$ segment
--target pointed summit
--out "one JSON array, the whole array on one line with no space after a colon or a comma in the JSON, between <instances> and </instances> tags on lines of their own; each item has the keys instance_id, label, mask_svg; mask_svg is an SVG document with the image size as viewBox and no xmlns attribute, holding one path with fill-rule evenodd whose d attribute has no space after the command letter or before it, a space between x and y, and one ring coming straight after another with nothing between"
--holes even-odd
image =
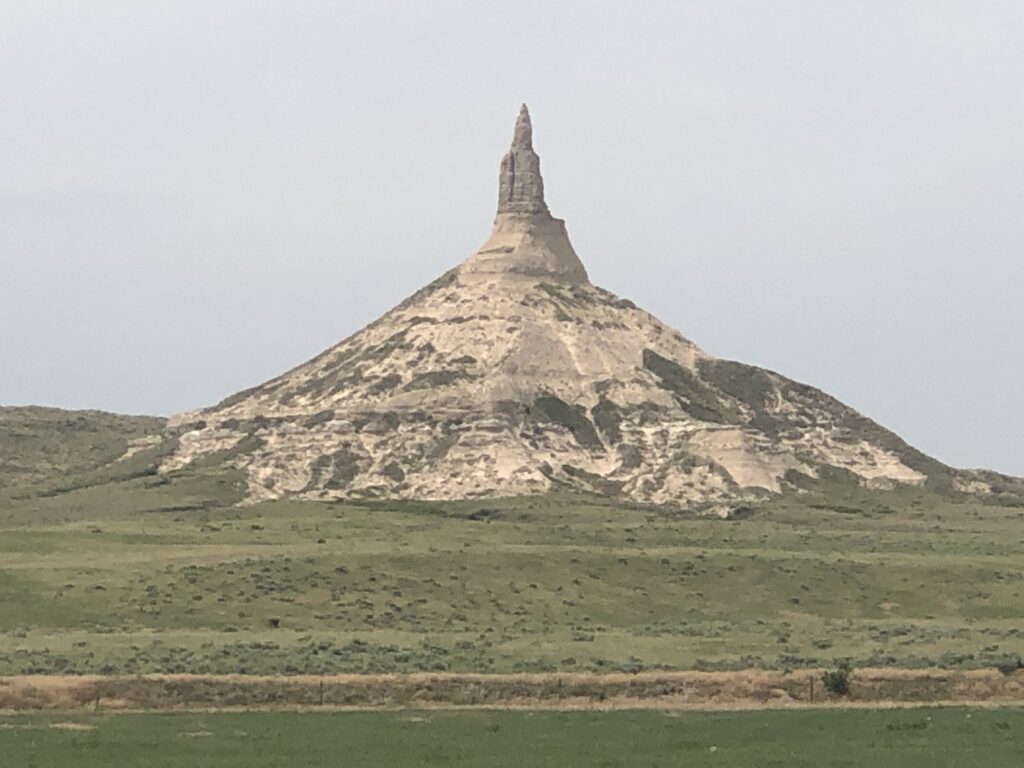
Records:
<instances>
[{"instance_id":1,"label":"pointed summit","mask_svg":"<svg viewBox=\"0 0 1024 768\"><path fill-rule=\"evenodd\" d=\"M540 169L540 160L532 145L532 121L527 106L523 103L516 120L512 143L500 164L497 214L490 238L462 267L463 275L510 275L578 284L588 283L586 270L572 247L563 221L552 216L544 199L544 187Z\"/></svg>"},{"instance_id":2,"label":"pointed summit","mask_svg":"<svg viewBox=\"0 0 1024 768\"><path fill-rule=\"evenodd\" d=\"M527 106L523 103L516 121L511 147L502 160L499 178L499 192L498 213L521 213L525 214L548 213L548 209L544 200L543 180L540 172L540 160L532 145L532 123Z\"/></svg>"},{"instance_id":3,"label":"pointed summit","mask_svg":"<svg viewBox=\"0 0 1024 768\"><path fill-rule=\"evenodd\" d=\"M512 146L519 148L532 149L532 124L527 106L524 102L521 106L519 114L516 122Z\"/></svg>"}]
</instances>

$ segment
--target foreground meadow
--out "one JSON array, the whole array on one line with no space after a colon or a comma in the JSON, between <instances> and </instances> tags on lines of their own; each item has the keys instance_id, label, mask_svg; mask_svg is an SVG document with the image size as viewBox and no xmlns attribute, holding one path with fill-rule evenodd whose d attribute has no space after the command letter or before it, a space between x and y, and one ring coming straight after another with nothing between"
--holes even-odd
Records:
<instances>
[{"instance_id":1,"label":"foreground meadow","mask_svg":"<svg viewBox=\"0 0 1024 768\"><path fill-rule=\"evenodd\" d=\"M429 711L407 712L265 713L0 716L0 754L9 768L103 768L114 765L153 768L200 766L205 768L338 767L475 766L551 768L590 766L639 768L680 765L745 767L930 768L983 765L987 768L1018 768L1024 761L1024 709L929 709L905 710L837 710L720 713Z\"/></svg>"},{"instance_id":2,"label":"foreground meadow","mask_svg":"<svg viewBox=\"0 0 1024 768\"><path fill-rule=\"evenodd\" d=\"M7 409L0 435L0 675L266 674L429 673L595 673L682 670L821 670L848 658L856 668L996 669L1013 675L1024 653L1023 496L1008 492L982 500L939 487L868 490L835 477L798 494L756 499L721 510L642 508L626 502L564 494L515 499L430 503L371 500L347 503L279 502L244 506L242 474L219 464L158 473L160 446L126 451L129 437L154 437L158 420L33 409Z\"/></svg>"},{"instance_id":3,"label":"foreground meadow","mask_svg":"<svg viewBox=\"0 0 1024 768\"><path fill-rule=\"evenodd\" d=\"M773 500L724 520L569 497L438 504L371 502L360 504L276 503L245 507L221 505L207 494L170 493L160 480L121 499L111 488L88 488L2 505L0 517L0 675L185 673L312 674L387 672L629 672L673 669L822 668L850 658L856 667L1016 668L1024 651L1024 582L1020 508L949 502L907 492L895 509L893 495L851 494L850 498Z\"/></svg>"}]
</instances>

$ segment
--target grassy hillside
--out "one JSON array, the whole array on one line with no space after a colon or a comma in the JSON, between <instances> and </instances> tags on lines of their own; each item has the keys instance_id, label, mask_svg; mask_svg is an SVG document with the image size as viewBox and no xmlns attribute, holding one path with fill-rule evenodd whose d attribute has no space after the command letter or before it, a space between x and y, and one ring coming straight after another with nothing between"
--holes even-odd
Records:
<instances>
[{"instance_id":1,"label":"grassy hillside","mask_svg":"<svg viewBox=\"0 0 1024 768\"><path fill-rule=\"evenodd\" d=\"M329 504L285 502L240 507L242 479L234 470L199 467L162 476L154 468L169 442L133 442L137 452L123 459L129 442L155 433L160 421L18 409L5 411L4 451L23 468L6 474L0 498L0 673L65 672L224 672L499 671L781 668L823 666L848 657L861 665L1013 666L1024 653L1024 578L1020 571L1024 507L1009 497L998 505L916 489L869 491L841 482L820 484L809 492L736 508L728 521L575 496L450 503L378 502Z\"/></svg>"},{"instance_id":2,"label":"grassy hillside","mask_svg":"<svg viewBox=\"0 0 1024 768\"><path fill-rule=\"evenodd\" d=\"M243 480L235 470L200 466L164 475L155 469L173 439L158 439L161 420L36 409L2 409L0 443L5 459L0 495L0 673L65 672L219 672L504 671L777 668L824 666L844 657L868 665L1008 666L1024 654L1024 577L1020 572L1024 505L1007 496L998 505L922 489L871 492L842 481L818 483L811 491L738 507L729 521L572 495L454 503L376 502L327 504L284 501L242 507Z\"/></svg>"},{"instance_id":3,"label":"grassy hillside","mask_svg":"<svg viewBox=\"0 0 1024 768\"><path fill-rule=\"evenodd\" d=\"M148 437L158 435L164 424L164 419L144 416L125 416L93 411L73 411L36 407L0 407L0 490L24 486L87 472L117 461L134 445L141 447Z\"/></svg>"}]
</instances>

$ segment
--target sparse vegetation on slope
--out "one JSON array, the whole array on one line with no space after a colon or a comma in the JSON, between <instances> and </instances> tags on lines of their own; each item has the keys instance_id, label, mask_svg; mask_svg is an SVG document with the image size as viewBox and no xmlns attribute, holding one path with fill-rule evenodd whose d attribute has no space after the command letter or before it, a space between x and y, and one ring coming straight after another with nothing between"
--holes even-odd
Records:
<instances>
[{"instance_id":1,"label":"sparse vegetation on slope","mask_svg":"<svg viewBox=\"0 0 1024 768\"><path fill-rule=\"evenodd\" d=\"M644 367L652 372L659 380L661 386L674 394L682 408L696 419L714 423L739 423L738 415L718 395L690 370L664 357L649 349L644 349L642 358Z\"/></svg>"},{"instance_id":2,"label":"sparse vegetation on slope","mask_svg":"<svg viewBox=\"0 0 1024 768\"><path fill-rule=\"evenodd\" d=\"M164 426L164 419L142 416L125 416L94 411L73 411L36 407L0 407L0 490L54 480L100 468L115 462L125 454L133 443L138 444L159 435Z\"/></svg>"},{"instance_id":3,"label":"sparse vegetation on slope","mask_svg":"<svg viewBox=\"0 0 1024 768\"><path fill-rule=\"evenodd\" d=\"M539 422L556 424L569 430L580 445L587 448L600 450L603 446L593 425L587 417L582 407L569 405L559 398L552 395L546 395L536 398L527 410L529 416Z\"/></svg>"},{"instance_id":4,"label":"sparse vegetation on slope","mask_svg":"<svg viewBox=\"0 0 1024 768\"><path fill-rule=\"evenodd\" d=\"M1024 654L1019 535L1024 507L945 498L923 487L871 492L853 483L818 483L811 491L745 503L728 521L579 495L453 502L378 501L354 503L276 502L238 508L244 488L240 472L215 466L156 474L157 445L105 468L7 492L0 507L0 602L5 608L0 637L0 672L176 672L585 671L827 667L844 658L863 666L1005 667ZM352 457L337 458L322 470L343 480ZM555 418L586 417L572 406L555 404Z\"/></svg>"}]
</instances>

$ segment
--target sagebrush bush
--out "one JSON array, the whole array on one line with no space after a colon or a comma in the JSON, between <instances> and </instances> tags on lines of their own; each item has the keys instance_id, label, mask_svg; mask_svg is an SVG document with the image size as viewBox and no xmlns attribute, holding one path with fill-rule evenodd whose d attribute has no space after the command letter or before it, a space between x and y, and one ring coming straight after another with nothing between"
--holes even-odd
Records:
<instances>
[{"instance_id":1,"label":"sagebrush bush","mask_svg":"<svg viewBox=\"0 0 1024 768\"><path fill-rule=\"evenodd\" d=\"M1003 674L1008 676L1014 674L1020 669L1024 669L1024 661L1019 657L1008 659L1001 662L997 665L997 669Z\"/></svg>"},{"instance_id":2,"label":"sagebrush bush","mask_svg":"<svg viewBox=\"0 0 1024 768\"><path fill-rule=\"evenodd\" d=\"M850 679L852 672L851 666L847 663L841 663L836 669L825 671L823 675L823 683L825 687L829 692L839 696L847 696L850 692Z\"/></svg>"}]
</instances>

